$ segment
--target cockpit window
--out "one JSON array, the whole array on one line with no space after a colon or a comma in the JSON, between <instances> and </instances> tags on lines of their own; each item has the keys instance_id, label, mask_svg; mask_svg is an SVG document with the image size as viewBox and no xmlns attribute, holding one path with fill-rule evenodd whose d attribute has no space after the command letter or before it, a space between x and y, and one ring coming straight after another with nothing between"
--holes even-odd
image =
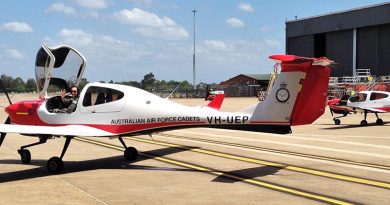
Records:
<instances>
[{"instance_id":1,"label":"cockpit window","mask_svg":"<svg viewBox=\"0 0 390 205\"><path fill-rule=\"evenodd\" d=\"M350 100L352 102L364 102L366 100L367 96L367 94L363 93L358 93L357 95L350 97L349 101Z\"/></svg>"},{"instance_id":2,"label":"cockpit window","mask_svg":"<svg viewBox=\"0 0 390 205\"><path fill-rule=\"evenodd\" d=\"M124 94L123 92L114 89L101 87L91 86L87 90L83 100L83 106L87 107L88 106L103 104L111 102L116 101L123 98Z\"/></svg>"},{"instance_id":3,"label":"cockpit window","mask_svg":"<svg viewBox=\"0 0 390 205\"><path fill-rule=\"evenodd\" d=\"M370 98L370 100L377 100L385 98L389 97L388 96L387 94L381 93L372 92Z\"/></svg>"}]
</instances>

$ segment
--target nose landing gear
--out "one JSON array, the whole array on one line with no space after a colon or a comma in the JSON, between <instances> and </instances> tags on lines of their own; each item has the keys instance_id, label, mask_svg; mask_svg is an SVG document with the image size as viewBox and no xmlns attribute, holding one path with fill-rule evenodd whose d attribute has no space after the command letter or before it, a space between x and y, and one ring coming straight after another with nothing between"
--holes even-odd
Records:
<instances>
[{"instance_id":1,"label":"nose landing gear","mask_svg":"<svg viewBox=\"0 0 390 205\"><path fill-rule=\"evenodd\" d=\"M64 167L64 164L62 159L64 156L68 147L73 136L65 136L66 140L60 157L53 157L48 160L47 165L47 170L52 173L58 173L62 171ZM37 145L46 143L47 139L53 136L49 135L42 135L40 136L39 137L40 141L38 142L23 146L18 150L18 152L21 157L21 162L24 164L29 164L31 161L31 154L29 150L24 148L35 146Z\"/></svg>"}]
</instances>

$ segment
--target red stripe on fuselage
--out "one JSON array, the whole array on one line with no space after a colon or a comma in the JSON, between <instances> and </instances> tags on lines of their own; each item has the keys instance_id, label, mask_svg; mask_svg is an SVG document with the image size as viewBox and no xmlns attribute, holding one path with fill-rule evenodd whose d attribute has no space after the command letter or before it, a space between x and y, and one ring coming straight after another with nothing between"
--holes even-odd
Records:
<instances>
[{"instance_id":1,"label":"red stripe on fuselage","mask_svg":"<svg viewBox=\"0 0 390 205\"><path fill-rule=\"evenodd\" d=\"M390 112L390 107L379 107L377 108L372 108L375 109L381 110L386 112Z\"/></svg>"},{"instance_id":2,"label":"red stripe on fuselage","mask_svg":"<svg viewBox=\"0 0 390 205\"><path fill-rule=\"evenodd\" d=\"M264 124L268 125L272 124L270 125L275 124L280 125L280 124L284 125L288 125L290 124L289 121L250 121L251 124Z\"/></svg>"},{"instance_id":3,"label":"red stripe on fuselage","mask_svg":"<svg viewBox=\"0 0 390 205\"><path fill-rule=\"evenodd\" d=\"M119 125L105 124L83 124L86 126L92 127L109 132L115 134L123 134L137 132L154 129L162 128L179 126L190 125L195 125L206 124L206 122L179 122L181 123L173 122L168 122L166 123L157 123L137 124L123 124Z\"/></svg>"}]
</instances>

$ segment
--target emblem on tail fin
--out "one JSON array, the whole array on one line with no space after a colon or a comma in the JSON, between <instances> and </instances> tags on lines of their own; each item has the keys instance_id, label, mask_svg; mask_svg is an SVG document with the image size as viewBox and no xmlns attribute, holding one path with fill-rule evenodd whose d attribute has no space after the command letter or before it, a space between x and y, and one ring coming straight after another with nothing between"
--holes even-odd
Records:
<instances>
[{"instance_id":1,"label":"emblem on tail fin","mask_svg":"<svg viewBox=\"0 0 390 205\"><path fill-rule=\"evenodd\" d=\"M280 85L280 87L276 92L276 98L279 102L284 103L288 101L290 97L290 93L288 89L286 88L287 86L288 85L284 82L283 81Z\"/></svg>"}]
</instances>

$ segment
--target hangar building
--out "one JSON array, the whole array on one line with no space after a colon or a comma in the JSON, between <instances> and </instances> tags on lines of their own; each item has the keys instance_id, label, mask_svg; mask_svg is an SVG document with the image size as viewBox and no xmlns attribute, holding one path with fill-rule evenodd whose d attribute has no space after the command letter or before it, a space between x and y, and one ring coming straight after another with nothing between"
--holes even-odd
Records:
<instances>
[{"instance_id":1,"label":"hangar building","mask_svg":"<svg viewBox=\"0 0 390 205\"><path fill-rule=\"evenodd\" d=\"M376 76L390 76L390 3L383 3L365 7L343 11L317 16L286 21L286 53L310 57L320 57L325 56L335 61L339 64L336 69L332 69L331 76L337 77L348 76L356 76L358 70L370 69L371 75Z\"/></svg>"}]
</instances>

